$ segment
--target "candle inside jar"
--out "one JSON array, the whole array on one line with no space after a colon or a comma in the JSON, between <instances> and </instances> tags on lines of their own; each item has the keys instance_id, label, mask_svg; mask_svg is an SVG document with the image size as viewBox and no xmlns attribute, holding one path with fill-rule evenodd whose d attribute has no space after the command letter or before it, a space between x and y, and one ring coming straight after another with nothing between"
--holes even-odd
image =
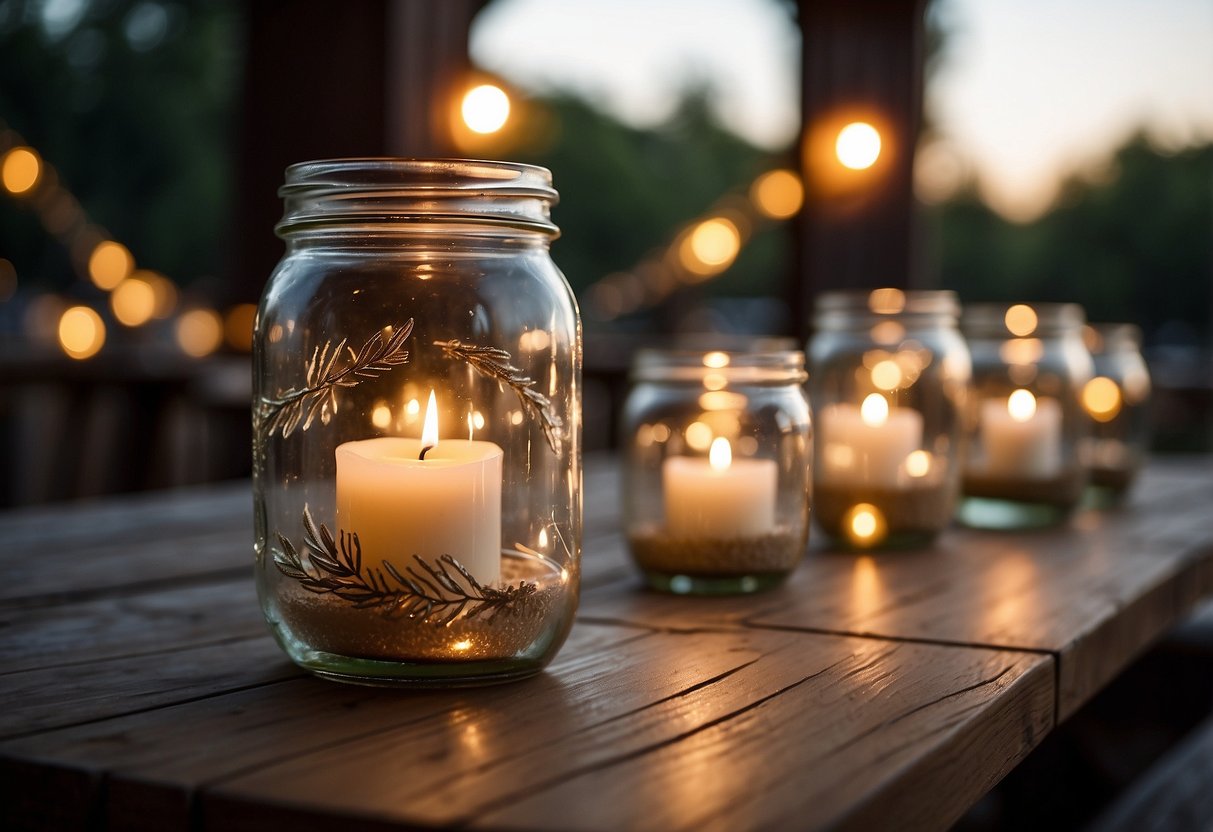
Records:
<instances>
[{"instance_id":1,"label":"candle inside jar","mask_svg":"<svg viewBox=\"0 0 1213 832\"><path fill-rule=\"evenodd\" d=\"M877 392L867 396L860 407L847 403L835 404L824 407L820 414L818 427L821 443L823 479L835 484L864 485L894 488L898 486L908 461L913 465L913 456L921 447L923 436L923 417L918 411L910 408L890 407L886 398Z\"/></svg>"},{"instance_id":2,"label":"candle inside jar","mask_svg":"<svg viewBox=\"0 0 1213 832\"><path fill-rule=\"evenodd\" d=\"M501 527L502 449L492 441L438 439L436 397L431 390L422 438L382 437L343 443L336 448L336 496L338 528L358 535L364 565L375 568L387 560L402 574L413 564L414 554L436 567L442 554L454 557L483 585L499 582L501 562Z\"/></svg>"},{"instance_id":3,"label":"candle inside jar","mask_svg":"<svg viewBox=\"0 0 1213 832\"><path fill-rule=\"evenodd\" d=\"M757 537L774 532L778 469L777 462L767 459L734 459L728 438L718 437L712 442L708 459L679 456L667 458L661 467L667 535L683 539L727 540Z\"/></svg>"},{"instance_id":4,"label":"candle inside jar","mask_svg":"<svg viewBox=\"0 0 1213 832\"><path fill-rule=\"evenodd\" d=\"M1057 399L1035 396L1027 389L1017 389L1006 398L985 399L981 404L980 425L982 447L985 459L985 468L983 473L1016 479L1045 479L1056 476L1061 466L1062 411Z\"/></svg>"}]
</instances>

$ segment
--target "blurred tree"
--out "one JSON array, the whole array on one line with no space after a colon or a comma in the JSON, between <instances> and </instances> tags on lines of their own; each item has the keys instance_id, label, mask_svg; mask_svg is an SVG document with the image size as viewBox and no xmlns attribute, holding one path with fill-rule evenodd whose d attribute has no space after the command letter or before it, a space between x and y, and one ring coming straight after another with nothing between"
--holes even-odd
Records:
<instances>
[{"instance_id":1,"label":"blurred tree","mask_svg":"<svg viewBox=\"0 0 1213 832\"><path fill-rule=\"evenodd\" d=\"M708 91L701 87L688 90L678 110L666 123L651 131L630 128L574 96L556 96L536 102L552 125L535 145L521 152L521 159L551 168L561 200L555 214L563 236L556 244L555 257L576 291L612 272L632 268L653 250L664 247L689 222L705 213L724 193L745 191L756 176L780 162L772 153L750 145L715 122L708 105ZM777 230L757 234L724 276L701 287L705 293L749 296L780 294L790 246L785 233Z\"/></svg>"},{"instance_id":2,"label":"blurred tree","mask_svg":"<svg viewBox=\"0 0 1213 832\"><path fill-rule=\"evenodd\" d=\"M77 196L88 216L130 248L140 266L157 269L184 283L221 269L221 243L231 187L229 130L242 62L240 13L236 2L129 0L0 0L0 117L58 169L61 181ZM10 200L0 198L0 254L12 260L25 280L62 288L72 275L67 252L42 230L32 214Z\"/></svg>"},{"instance_id":3,"label":"blurred tree","mask_svg":"<svg viewBox=\"0 0 1213 832\"><path fill-rule=\"evenodd\" d=\"M1168 154L1155 148L1140 134L1119 149L1098 182L1075 178L1066 183L1056 208L1030 224L1019 225L1006 221L978 200L971 191L927 211L938 254L941 286L958 290L963 300L1029 300L1081 302L1093 321L1131 321L1142 325L1148 335L1175 321L1198 334L1207 345L1213 337L1209 318L1213 305L1213 143Z\"/></svg>"}]
</instances>

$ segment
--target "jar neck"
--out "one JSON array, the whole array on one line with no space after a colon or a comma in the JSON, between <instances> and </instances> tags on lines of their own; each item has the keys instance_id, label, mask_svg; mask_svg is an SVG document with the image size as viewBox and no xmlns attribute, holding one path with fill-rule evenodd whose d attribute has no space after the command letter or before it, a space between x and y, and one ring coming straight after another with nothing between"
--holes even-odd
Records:
<instances>
[{"instance_id":1,"label":"jar neck","mask_svg":"<svg viewBox=\"0 0 1213 832\"><path fill-rule=\"evenodd\" d=\"M996 339L1019 338L1051 338L1081 334L1085 319L1085 314L1081 305L1069 303L1021 303L1017 304L971 304L966 306L961 321L962 328L966 336L973 338Z\"/></svg>"},{"instance_id":2,"label":"jar neck","mask_svg":"<svg viewBox=\"0 0 1213 832\"><path fill-rule=\"evenodd\" d=\"M708 380L725 384L767 385L800 384L807 379L804 353L798 350L783 350L764 352L745 352L642 349L637 352L633 360L631 376L633 382L673 382L701 384Z\"/></svg>"},{"instance_id":3,"label":"jar neck","mask_svg":"<svg viewBox=\"0 0 1213 832\"><path fill-rule=\"evenodd\" d=\"M545 244L560 234L550 217L550 208L558 200L548 169L515 163L456 160L369 158L312 161L290 166L280 192L285 204L284 216L275 230L289 245L309 240L322 241L354 238L369 246L385 240L394 247L402 240L414 240L419 247L433 247L436 238L458 238L464 241L514 241Z\"/></svg>"},{"instance_id":4,"label":"jar neck","mask_svg":"<svg viewBox=\"0 0 1213 832\"><path fill-rule=\"evenodd\" d=\"M884 288L870 291L856 292L828 292L818 298L813 319L815 331L829 332L866 330L887 321L895 322L905 328L956 328L960 309L957 294L946 290L909 291L893 288Z\"/></svg>"}]
</instances>

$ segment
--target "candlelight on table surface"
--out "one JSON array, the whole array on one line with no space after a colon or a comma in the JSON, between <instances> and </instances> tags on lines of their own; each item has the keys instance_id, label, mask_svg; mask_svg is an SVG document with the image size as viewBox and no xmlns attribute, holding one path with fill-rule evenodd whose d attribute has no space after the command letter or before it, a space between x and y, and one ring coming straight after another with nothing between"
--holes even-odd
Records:
<instances>
[{"instance_id":1,"label":"candlelight on table surface","mask_svg":"<svg viewBox=\"0 0 1213 832\"><path fill-rule=\"evenodd\" d=\"M442 555L452 555L483 585L497 582L501 573L501 523L502 449L493 442L439 438L436 394L430 391L421 438L385 437L343 443L336 448L336 498L338 528L358 535L364 561L372 566L387 560L403 574L412 564L414 554L437 566Z\"/></svg>"},{"instance_id":2,"label":"candlelight on table surface","mask_svg":"<svg viewBox=\"0 0 1213 832\"><path fill-rule=\"evenodd\" d=\"M885 487L898 487L903 471L908 469L911 476L918 477L912 471L921 470L924 475L931 461L916 458L911 464L910 457L919 451L923 435L923 418L919 412L910 408L891 408L886 397L878 392L867 395L859 407L845 403L826 406L820 414L823 480L836 484L858 484Z\"/></svg>"},{"instance_id":3,"label":"candlelight on table surface","mask_svg":"<svg viewBox=\"0 0 1213 832\"><path fill-rule=\"evenodd\" d=\"M727 438L717 437L711 442L708 459L679 456L667 458L663 463L662 474L667 532L671 537L694 539L739 539L764 535L774 531L778 467L773 459L733 459L732 447Z\"/></svg>"},{"instance_id":4,"label":"candlelight on table surface","mask_svg":"<svg viewBox=\"0 0 1213 832\"><path fill-rule=\"evenodd\" d=\"M986 463L986 473L1017 478L1040 479L1054 476L1060 468L1062 416L1060 404L1056 399L1035 396L1031 391L1021 388L1012 392L1006 399L994 398L983 401L981 407L981 434Z\"/></svg>"}]
</instances>

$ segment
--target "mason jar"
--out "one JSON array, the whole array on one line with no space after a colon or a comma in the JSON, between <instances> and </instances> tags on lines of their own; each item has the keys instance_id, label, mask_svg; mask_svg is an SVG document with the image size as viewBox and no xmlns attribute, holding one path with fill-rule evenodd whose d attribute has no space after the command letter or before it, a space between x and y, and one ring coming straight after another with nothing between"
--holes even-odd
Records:
<instances>
[{"instance_id":1,"label":"mason jar","mask_svg":"<svg viewBox=\"0 0 1213 832\"><path fill-rule=\"evenodd\" d=\"M634 358L623 418L623 505L627 537L634 562L651 588L679 594L725 594L753 592L778 584L801 562L807 542L812 448L810 410L804 391L804 354L797 350L759 351L690 350L640 350Z\"/></svg>"},{"instance_id":2,"label":"mason jar","mask_svg":"<svg viewBox=\"0 0 1213 832\"><path fill-rule=\"evenodd\" d=\"M962 320L974 360L974 395L968 419L972 438L963 481L964 496L958 516L962 522L973 527L1012 529L1052 525L1065 520L1082 497L1088 476L1080 452L1090 432L1090 420L1082 406L1081 393L1093 374L1092 358L1081 337L1085 316L1080 305L1059 303L969 305Z\"/></svg>"},{"instance_id":3,"label":"mason jar","mask_svg":"<svg viewBox=\"0 0 1213 832\"><path fill-rule=\"evenodd\" d=\"M254 442L255 556L259 598L273 634L293 661L320 676L360 683L473 684L534 675L551 659L566 637L577 605L581 541L580 322L571 289L549 256L549 243L559 234L549 215L557 198L548 170L522 164L455 160L341 159L296 164L286 171L284 217L276 228L287 249L264 291L256 322L254 348Z\"/></svg>"},{"instance_id":4,"label":"mason jar","mask_svg":"<svg viewBox=\"0 0 1213 832\"><path fill-rule=\"evenodd\" d=\"M893 548L925 545L950 524L956 504L965 435L963 423L971 372L970 355L958 327L959 303L951 291L907 291L884 287L868 292L837 292L821 295L816 304L813 335L809 344L809 388L816 430L814 473L814 515L818 525L836 545L851 548Z\"/></svg>"},{"instance_id":5,"label":"mason jar","mask_svg":"<svg viewBox=\"0 0 1213 832\"><path fill-rule=\"evenodd\" d=\"M1084 449L1083 458L1090 473L1090 482L1097 504L1113 504L1127 493L1144 461L1150 441L1150 421L1149 406L1151 383L1146 363L1141 352L1141 329L1132 323L1091 325L1084 329L1084 341L1092 353L1095 376L1083 386L1082 403L1091 420L1092 434Z\"/></svg>"}]
</instances>

